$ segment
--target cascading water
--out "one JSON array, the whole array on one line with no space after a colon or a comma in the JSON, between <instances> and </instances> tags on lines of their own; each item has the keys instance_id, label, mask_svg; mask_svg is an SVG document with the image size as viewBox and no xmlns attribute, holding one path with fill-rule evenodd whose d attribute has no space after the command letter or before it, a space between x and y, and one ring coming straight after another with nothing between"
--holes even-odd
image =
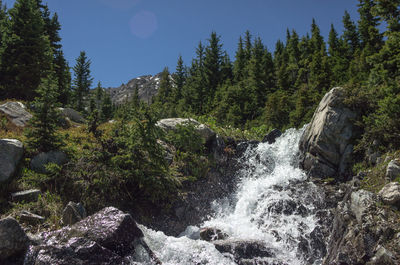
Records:
<instances>
[{"instance_id":1,"label":"cascading water","mask_svg":"<svg viewBox=\"0 0 400 265\"><path fill-rule=\"evenodd\" d=\"M303 130L290 129L273 144L263 143L248 148L242 157L243 169L237 174L240 179L236 192L231 197L214 203L213 207L215 214L201 227L211 227L221 230L229 236L228 243L232 242L248 244L255 242L263 245L270 255L265 255L261 257L246 257L248 264L320 264L325 248L318 224L318 219L315 214L321 204L322 199L315 185L307 181L306 175L297 167L298 143ZM234 254L222 254L215 248L213 243L200 240L193 236L194 227L190 227L178 238L170 237L142 226L146 242L163 264L236 264L244 262ZM138 249L136 257L144 264L152 264Z\"/></svg>"}]
</instances>

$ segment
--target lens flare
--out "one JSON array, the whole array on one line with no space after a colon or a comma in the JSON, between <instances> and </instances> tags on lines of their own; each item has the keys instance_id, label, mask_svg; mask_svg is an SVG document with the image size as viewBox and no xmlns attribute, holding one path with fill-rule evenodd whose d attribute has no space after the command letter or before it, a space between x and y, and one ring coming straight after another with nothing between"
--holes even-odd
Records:
<instances>
[{"instance_id":1,"label":"lens flare","mask_svg":"<svg viewBox=\"0 0 400 265\"><path fill-rule=\"evenodd\" d=\"M152 12L148 11L140 11L140 12L134 15L130 21L130 27L132 34L140 38L146 39L153 35L153 33L157 30L158 26L157 19L156 15Z\"/></svg>"}]
</instances>

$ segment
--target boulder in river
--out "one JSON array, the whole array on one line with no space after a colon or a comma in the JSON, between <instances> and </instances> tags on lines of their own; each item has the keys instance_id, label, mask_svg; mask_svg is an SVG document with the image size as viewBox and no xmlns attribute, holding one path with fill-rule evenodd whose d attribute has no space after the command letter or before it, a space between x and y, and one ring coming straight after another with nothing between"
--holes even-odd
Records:
<instances>
[{"instance_id":1,"label":"boulder in river","mask_svg":"<svg viewBox=\"0 0 400 265\"><path fill-rule=\"evenodd\" d=\"M353 151L352 138L354 136L353 127L354 120L358 115L343 104L345 93L343 88L335 87L324 96L314 114L310 124L306 128L302 136L299 144L301 155L301 159L300 163L303 169L307 172L309 176L321 178L342 177L342 178L348 174L350 164Z\"/></svg>"}]
</instances>

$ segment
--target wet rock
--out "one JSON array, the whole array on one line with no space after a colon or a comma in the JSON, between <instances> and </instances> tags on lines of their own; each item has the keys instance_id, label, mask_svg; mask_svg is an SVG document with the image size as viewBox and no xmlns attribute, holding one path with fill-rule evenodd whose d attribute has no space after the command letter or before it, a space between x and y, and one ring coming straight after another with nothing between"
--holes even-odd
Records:
<instances>
[{"instance_id":1,"label":"wet rock","mask_svg":"<svg viewBox=\"0 0 400 265\"><path fill-rule=\"evenodd\" d=\"M26 106L23 103L19 102L8 102L0 106L0 113L2 113L15 125L19 127L23 127L26 126L29 121L33 116L26 110Z\"/></svg>"},{"instance_id":2,"label":"wet rock","mask_svg":"<svg viewBox=\"0 0 400 265\"><path fill-rule=\"evenodd\" d=\"M353 134L353 124L356 114L343 105L344 95L344 89L336 87L326 94L319 104L318 108L315 112L311 122L307 127L302 136L299 144L301 155L301 159L300 163L303 169L306 170L309 176L322 178L335 177L341 176L342 178L348 174L353 148L351 141Z\"/></svg>"},{"instance_id":3,"label":"wet rock","mask_svg":"<svg viewBox=\"0 0 400 265\"><path fill-rule=\"evenodd\" d=\"M93 215L71 226L64 227L63 229L47 233L43 233L40 244L30 247L25 259L25 265L42 264L40 265L51 264L130 264L124 257L134 250L135 244L143 238L143 233L137 226L131 215L124 213L113 207L107 207Z\"/></svg>"},{"instance_id":4,"label":"wet rock","mask_svg":"<svg viewBox=\"0 0 400 265\"><path fill-rule=\"evenodd\" d=\"M200 239L205 240L203 241L208 241L223 240L229 237L228 235L221 230L216 228L208 227L204 228L203 227L200 231Z\"/></svg>"},{"instance_id":5,"label":"wet rock","mask_svg":"<svg viewBox=\"0 0 400 265\"><path fill-rule=\"evenodd\" d=\"M274 250L265 246L265 242L261 241L251 240L231 240L227 239L229 240L212 241L218 251L222 253L231 253L234 257L236 262L240 263L241 260L245 259L249 259L269 257L275 257Z\"/></svg>"},{"instance_id":6,"label":"wet rock","mask_svg":"<svg viewBox=\"0 0 400 265\"><path fill-rule=\"evenodd\" d=\"M22 228L14 218L8 217L0 220L0 264L4 260L16 255L18 255L24 252L28 246L29 242L29 239Z\"/></svg>"},{"instance_id":7,"label":"wet rock","mask_svg":"<svg viewBox=\"0 0 400 265\"><path fill-rule=\"evenodd\" d=\"M46 167L47 164L52 163L56 164L60 166L64 164L68 161L67 155L64 152L60 151L51 151L49 152L44 152L40 153L34 157L31 161L31 168L35 171L39 173L43 173L43 174L47 172Z\"/></svg>"},{"instance_id":8,"label":"wet rock","mask_svg":"<svg viewBox=\"0 0 400 265\"><path fill-rule=\"evenodd\" d=\"M274 129L266 135L263 139L262 142L264 143L268 142L267 143L271 144L275 142L277 138L281 136L282 134L282 132L278 129Z\"/></svg>"},{"instance_id":9,"label":"wet rock","mask_svg":"<svg viewBox=\"0 0 400 265\"><path fill-rule=\"evenodd\" d=\"M23 155L24 148L22 142L14 139L0 139L0 182L6 181L12 177L15 173L18 165Z\"/></svg>"},{"instance_id":10,"label":"wet rock","mask_svg":"<svg viewBox=\"0 0 400 265\"><path fill-rule=\"evenodd\" d=\"M400 206L400 183L396 182L392 182L387 184L386 184L379 193L379 194L381 197L383 202L389 205L398 206Z\"/></svg>"},{"instance_id":11,"label":"wet rock","mask_svg":"<svg viewBox=\"0 0 400 265\"><path fill-rule=\"evenodd\" d=\"M194 226L188 226L185 230L185 231L181 233L178 237L182 237L185 236L193 240L199 240L200 238L200 229L198 227Z\"/></svg>"},{"instance_id":12,"label":"wet rock","mask_svg":"<svg viewBox=\"0 0 400 265\"><path fill-rule=\"evenodd\" d=\"M39 197L40 194L41 196L41 191L37 189L32 189L30 190L23 191L12 193L11 196L13 201L16 202L30 202L37 201Z\"/></svg>"},{"instance_id":13,"label":"wet rock","mask_svg":"<svg viewBox=\"0 0 400 265\"><path fill-rule=\"evenodd\" d=\"M27 211L23 211L19 213L20 221L20 222L25 223L29 225L36 225L44 222L45 220L45 218L41 216L37 215Z\"/></svg>"},{"instance_id":14,"label":"wet rock","mask_svg":"<svg viewBox=\"0 0 400 265\"><path fill-rule=\"evenodd\" d=\"M59 108L60 112L60 115L64 120L68 120L73 122L82 124L86 122L82 115L78 112L75 110L71 108Z\"/></svg>"},{"instance_id":15,"label":"wet rock","mask_svg":"<svg viewBox=\"0 0 400 265\"><path fill-rule=\"evenodd\" d=\"M400 176L400 162L396 160L391 160L388 165L387 167L386 174L386 178L390 179L388 180L393 180Z\"/></svg>"},{"instance_id":16,"label":"wet rock","mask_svg":"<svg viewBox=\"0 0 400 265\"><path fill-rule=\"evenodd\" d=\"M168 119L163 119L158 121L156 125L161 128L165 131L167 132L172 130L176 130L177 126L179 125L192 124L195 128L196 130L204 140L205 142L206 143L212 140L216 135L216 133L205 125L201 124L197 121L193 119L181 118L170 118Z\"/></svg>"},{"instance_id":17,"label":"wet rock","mask_svg":"<svg viewBox=\"0 0 400 265\"><path fill-rule=\"evenodd\" d=\"M71 225L82 220L83 219L87 217L86 211L82 204L80 203L69 202L65 208L64 208L62 216L62 221L64 225Z\"/></svg>"}]
</instances>

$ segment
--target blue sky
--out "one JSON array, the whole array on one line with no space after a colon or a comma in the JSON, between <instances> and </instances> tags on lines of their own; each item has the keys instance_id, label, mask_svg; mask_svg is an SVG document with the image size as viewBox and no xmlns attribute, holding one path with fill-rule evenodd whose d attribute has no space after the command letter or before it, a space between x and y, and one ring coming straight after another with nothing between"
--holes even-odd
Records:
<instances>
[{"instance_id":1,"label":"blue sky","mask_svg":"<svg viewBox=\"0 0 400 265\"><path fill-rule=\"evenodd\" d=\"M81 50L85 50L92 62L91 69L95 86L100 80L104 87L115 87L127 82L131 79L141 75L158 73L167 65L171 72L175 70L177 58L181 53L185 64L189 65L194 55L194 51L199 41L206 41L212 31L216 31L221 37L223 45L233 60L239 36L248 30L255 36L259 36L269 50L273 50L275 44L278 39L285 39L287 28L296 30L300 36L310 31L311 22L314 17L326 40L332 22L338 31L342 31L342 16L346 9L354 20L358 19L357 8L358 0L167 0L42 0L47 3L52 13L57 11L62 28L60 33L64 52L71 67L75 64L75 60ZM10 8L15 0L2 0Z\"/></svg>"}]
</instances>

